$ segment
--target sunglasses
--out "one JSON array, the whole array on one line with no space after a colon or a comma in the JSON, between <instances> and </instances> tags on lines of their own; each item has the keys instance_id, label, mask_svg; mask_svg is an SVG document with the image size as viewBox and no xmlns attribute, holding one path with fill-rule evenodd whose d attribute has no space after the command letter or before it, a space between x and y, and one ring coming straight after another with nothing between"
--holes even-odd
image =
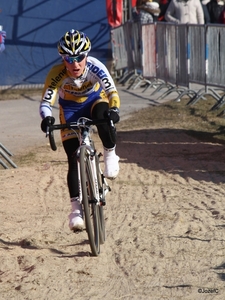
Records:
<instances>
[{"instance_id":1,"label":"sunglasses","mask_svg":"<svg viewBox=\"0 0 225 300\"><path fill-rule=\"evenodd\" d=\"M84 54L82 55L81 55L73 57L67 56L63 57L63 58L67 63L71 64L75 62L79 63L87 56Z\"/></svg>"}]
</instances>

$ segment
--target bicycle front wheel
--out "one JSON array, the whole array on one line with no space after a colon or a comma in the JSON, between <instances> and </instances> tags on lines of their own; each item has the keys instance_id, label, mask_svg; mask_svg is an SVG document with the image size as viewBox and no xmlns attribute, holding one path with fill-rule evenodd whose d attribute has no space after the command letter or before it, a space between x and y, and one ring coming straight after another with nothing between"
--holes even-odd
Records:
<instances>
[{"instance_id":1,"label":"bicycle front wheel","mask_svg":"<svg viewBox=\"0 0 225 300\"><path fill-rule=\"evenodd\" d=\"M85 218L86 230L88 235L91 251L94 256L98 256L100 252L100 244L99 229L100 231L99 224L99 207L96 203L95 190L95 185L94 178L91 166L91 158L88 150L84 146L80 151L80 163L81 179L81 183L83 198L83 205Z\"/></svg>"}]
</instances>

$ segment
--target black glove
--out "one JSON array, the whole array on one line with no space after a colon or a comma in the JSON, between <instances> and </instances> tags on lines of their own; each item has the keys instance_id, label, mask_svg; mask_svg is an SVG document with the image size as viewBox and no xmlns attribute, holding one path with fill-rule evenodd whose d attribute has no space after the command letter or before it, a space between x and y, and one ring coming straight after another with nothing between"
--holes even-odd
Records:
<instances>
[{"instance_id":1,"label":"black glove","mask_svg":"<svg viewBox=\"0 0 225 300\"><path fill-rule=\"evenodd\" d=\"M48 116L44 118L41 123L41 128L44 133L46 133L47 129L48 126L49 128L49 126L54 124L55 122L55 118L51 116Z\"/></svg>"},{"instance_id":2,"label":"black glove","mask_svg":"<svg viewBox=\"0 0 225 300\"><path fill-rule=\"evenodd\" d=\"M119 109L117 107L113 107L107 110L109 111L106 111L106 117L112 120L114 124L118 122L119 122L120 118L119 113Z\"/></svg>"}]
</instances>

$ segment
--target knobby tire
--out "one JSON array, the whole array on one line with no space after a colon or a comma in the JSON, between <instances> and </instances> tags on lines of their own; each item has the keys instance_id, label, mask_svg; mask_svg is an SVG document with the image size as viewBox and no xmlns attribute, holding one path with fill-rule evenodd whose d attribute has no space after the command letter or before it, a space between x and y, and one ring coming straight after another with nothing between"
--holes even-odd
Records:
<instances>
[{"instance_id":1,"label":"knobby tire","mask_svg":"<svg viewBox=\"0 0 225 300\"><path fill-rule=\"evenodd\" d=\"M103 201L105 201L105 197L103 180L103 175L100 168L99 160L99 156L96 154L95 153L96 166L97 176L99 189L100 197ZM104 212L103 205L100 205L99 208L99 231L100 243L103 244L104 244L106 238L105 231L105 225Z\"/></svg>"},{"instance_id":2,"label":"knobby tire","mask_svg":"<svg viewBox=\"0 0 225 300\"><path fill-rule=\"evenodd\" d=\"M92 172L91 163L90 159L91 159L90 155L87 149L84 146L80 151L80 163L81 179L81 183L83 198L83 204L85 219L86 229L88 236L90 246L93 256L98 256L100 252L100 241L99 230L100 232L99 225L99 206L94 203L96 198L95 195L95 187L94 180Z\"/></svg>"}]
</instances>

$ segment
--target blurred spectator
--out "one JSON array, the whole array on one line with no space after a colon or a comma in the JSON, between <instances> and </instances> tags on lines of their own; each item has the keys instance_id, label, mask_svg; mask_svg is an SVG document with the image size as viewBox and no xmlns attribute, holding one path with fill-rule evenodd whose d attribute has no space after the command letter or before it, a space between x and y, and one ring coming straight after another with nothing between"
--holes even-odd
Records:
<instances>
[{"instance_id":1,"label":"blurred spectator","mask_svg":"<svg viewBox=\"0 0 225 300\"><path fill-rule=\"evenodd\" d=\"M210 22L213 23L220 23L221 21L221 15L224 9L224 1L216 0L211 0L207 5L207 7L209 12L210 18Z\"/></svg>"},{"instance_id":2,"label":"blurred spectator","mask_svg":"<svg viewBox=\"0 0 225 300\"><path fill-rule=\"evenodd\" d=\"M207 5L210 1L211 0L200 0L202 5L204 17L205 24L207 24L211 22L210 19L210 17Z\"/></svg>"},{"instance_id":3,"label":"blurred spectator","mask_svg":"<svg viewBox=\"0 0 225 300\"><path fill-rule=\"evenodd\" d=\"M3 31L3 27L4 26L0 25L0 53L4 51L5 49L5 43L6 33L7 32Z\"/></svg>"},{"instance_id":4,"label":"blurred spectator","mask_svg":"<svg viewBox=\"0 0 225 300\"><path fill-rule=\"evenodd\" d=\"M225 4L224 7L219 19L220 24L225 24Z\"/></svg>"},{"instance_id":5,"label":"blurred spectator","mask_svg":"<svg viewBox=\"0 0 225 300\"><path fill-rule=\"evenodd\" d=\"M163 22L167 21L165 19L165 14L169 5L169 4L171 0L160 0L159 3L160 13L158 19L159 21L163 21Z\"/></svg>"},{"instance_id":6,"label":"blurred spectator","mask_svg":"<svg viewBox=\"0 0 225 300\"><path fill-rule=\"evenodd\" d=\"M178 24L182 23L187 24L204 24L204 16L202 6L200 0L171 0L171 1L168 7L165 15L165 19L166 21Z\"/></svg>"},{"instance_id":7,"label":"blurred spectator","mask_svg":"<svg viewBox=\"0 0 225 300\"><path fill-rule=\"evenodd\" d=\"M150 0L137 0L136 4L136 8L139 15L139 20L141 23L142 24L151 23L157 21L160 11L158 2L157 2Z\"/></svg>"},{"instance_id":8,"label":"blurred spectator","mask_svg":"<svg viewBox=\"0 0 225 300\"><path fill-rule=\"evenodd\" d=\"M132 20L135 22L139 21L139 13L136 6L132 7L132 12L131 10L132 14Z\"/></svg>"}]
</instances>

